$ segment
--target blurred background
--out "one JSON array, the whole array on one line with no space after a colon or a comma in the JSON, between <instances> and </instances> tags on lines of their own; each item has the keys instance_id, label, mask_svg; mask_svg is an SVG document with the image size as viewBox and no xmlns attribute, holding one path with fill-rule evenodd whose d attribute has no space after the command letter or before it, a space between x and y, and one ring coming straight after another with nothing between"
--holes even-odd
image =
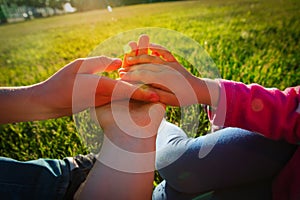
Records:
<instances>
[{"instance_id":1,"label":"blurred background","mask_svg":"<svg viewBox=\"0 0 300 200\"><path fill-rule=\"evenodd\" d=\"M0 0L0 23L7 23L27 20L37 18L59 15L76 12L81 12L96 9L106 8L110 11L112 11L112 7L115 7L128 5L144 3L149 3L167 1L169 0Z\"/></svg>"}]
</instances>

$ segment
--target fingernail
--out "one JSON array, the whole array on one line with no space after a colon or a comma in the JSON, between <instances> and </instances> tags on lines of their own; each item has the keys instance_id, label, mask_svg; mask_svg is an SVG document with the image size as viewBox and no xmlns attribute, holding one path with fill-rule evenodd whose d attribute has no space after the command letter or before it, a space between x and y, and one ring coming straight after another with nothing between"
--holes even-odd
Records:
<instances>
[{"instance_id":1,"label":"fingernail","mask_svg":"<svg viewBox=\"0 0 300 200\"><path fill-rule=\"evenodd\" d=\"M127 71L124 69L126 68L119 68L118 71L119 73Z\"/></svg>"},{"instance_id":2,"label":"fingernail","mask_svg":"<svg viewBox=\"0 0 300 200\"><path fill-rule=\"evenodd\" d=\"M111 64L118 65L122 65L122 60L118 59L113 59L113 62L112 60Z\"/></svg>"},{"instance_id":3,"label":"fingernail","mask_svg":"<svg viewBox=\"0 0 300 200\"><path fill-rule=\"evenodd\" d=\"M148 99L152 102L158 102L160 98L159 97L156 93L152 93L150 96L150 99Z\"/></svg>"},{"instance_id":4,"label":"fingernail","mask_svg":"<svg viewBox=\"0 0 300 200\"><path fill-rule=\"evenodd\" d=\"M122 60L118 58L114 58L113 57L112 62L122 62Z\"/></svg>"},{"instance_id":5,"label":"fingernail","mask_svg":"<svg viewBox=\"0 0 300 200\"><path fill-rule=\"evenodd\" d=\"M125 74L125 72L120 72L119 75L121 79Z\"/></svg>"}]
</instances>

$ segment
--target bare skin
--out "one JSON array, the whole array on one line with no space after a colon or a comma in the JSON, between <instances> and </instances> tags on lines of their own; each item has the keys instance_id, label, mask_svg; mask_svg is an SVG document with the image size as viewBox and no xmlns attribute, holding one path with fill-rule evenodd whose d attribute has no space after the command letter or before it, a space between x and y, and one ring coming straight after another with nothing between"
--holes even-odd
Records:
<instances>
[{"instance_id":1,"label":"bare skin","mask_svg":"<svg viewBox=\"0 0 300 200\"><path fill-rule=\"evenodd\" d=\"M150 44L148 35L142 35L139 40L139 44L132 42L129 44L133 51L125 57L125 66L118 71L122 80L130 82L135 82L144 83L153 88L159 94L161 102L168 105L181 106L196 104L204 104L214 106L218 103L220 87L218 81L207 79L202 79L194 76L186 70L166 48L156 44ZM151 50L151 55L148 54L149 50ZM196 98L191 98L193 94ZM134 52L140 52L135 54ZM142 46L143 50L140 49Z\"/></svg>"},{"instance_id":2,"label":"bare skin","mask_svg":"<svg viewBox=\"0 0 300 200\"><path fill-rule=\"evenodd\" d=\"M130 102L128 111L128 102L115 102L109 105L103 106L96 109L97 119L104 131L105 137L98 159L88 177L86 182L77 192L76 198L81 199L126 199L130 200L151 199L152 194L155 163L155 149L156 135L160 124L164 115L165 111L164 105L160 104L150 104L139 102ZM130 120L120 126L118 116L123 116L129 113L130 115ZM132 125L129 121L133 123Z\"/></svg>"},{"instance_id":3,"label":"bare skin","mask_svg":"<svg viewBox=\"0 0 300 200\"><path fill-rule=\"evenodd\" d=\"M155 92L143 89L124 81L110 79L106 77L95 75L99 72L108 72L120 68L122 64L121 60L109 58L104 56L82 59L78 59L70 63L57 72L52 76L46 80L38 84L20 87L0 87L0 97L1 101L0 108L1 112L0 119L0 124L18 122L48 119L72 115L72 113L81 111L89 107L98 106L106 104L113 100L133 98L138 100L152 102L156 102L160 99ZM121 91L112 97L112 93L116 87ZM74 93L75 82L76 84L76 93Z\"/></svg>"}]
</instances>

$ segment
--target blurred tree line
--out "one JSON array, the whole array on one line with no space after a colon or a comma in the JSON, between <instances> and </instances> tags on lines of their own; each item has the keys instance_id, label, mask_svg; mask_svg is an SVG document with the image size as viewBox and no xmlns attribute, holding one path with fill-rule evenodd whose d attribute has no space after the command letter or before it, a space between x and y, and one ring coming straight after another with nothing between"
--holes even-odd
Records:
<instances>
[{"instance_id":1,"label":"blurred tree line","mask_svg":"<svg viewBox=\"0 0 300 200\"><path fill-rule=\"evenodd\" d=\"M171 1L169 0L0 0L0 4L4 4L8 5L12 4L20 6L37 7L49 7L53 8L62 9L62 8L65 3L69 3L79 11L84 11L93 9L98 8L105 8L109 5L113 7L117 7L118 6L135 4L144 3L148 3L166 1Z\"/></svg>"},{"instance_id":2,"label":"blurred tree line","mask_svg":"<svg viewBox=\"0 0 300 200\"><path fill-rule=\"evenodd\" d=\"M66 0L0 0L0 4L13 5L23 6L36 7L48 7L57 8L61 8L64 2L65 4Z\"/></svg>"}]
</instances>

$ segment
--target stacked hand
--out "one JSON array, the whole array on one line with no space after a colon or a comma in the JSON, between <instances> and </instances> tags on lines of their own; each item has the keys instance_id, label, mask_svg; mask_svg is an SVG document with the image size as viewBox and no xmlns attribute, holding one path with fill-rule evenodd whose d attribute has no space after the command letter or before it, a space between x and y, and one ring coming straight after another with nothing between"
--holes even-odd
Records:
<instances>
[{"instance_id":1,"label":"stacked hand","mask_svg":"<svg viewBox=\"0 0 300 200\"><path fill-rule=\"evenodd\" d=\"M67 110L71 112L71 107L73 104L73 112L78 112L88 107L105 105L113 100L128 99L130 98L142 101L152 101L157 102L159 97L153 92L144 90L126 82L119 80L114 80L107 77L95 75L95 73L102 72L109 72L120 68L121 64L121 60L100 56L101 57L96 57L77 60L71 63L55 74L43 84L44 90L48 96L44 99L49 105L49 107L55 108L61 110ZM119 92L112 95L117 87ZM48 98L51 101L47 101ZM54 101L50 99L56 99Z\"/></svg>"},{"instance_id":2,"label":"stacked hand","mask_svg":"<svg viewBox=\"0 0 300 200\"><path fill-rule=\"evenodd\" d=\"M125 56L123 67L119 71L120 76L123 81L142 83L152 87L156 93L160 96L160 101L165 104L169 105L182 106L201 103L201 104L216 105L218 101L219 86L217 82L210 80L201 79L194 76L183 67L167 49L157 44L150 44L148 35L142 35L140 38L138 43L133 42L129 43L132 49L130 53Z\"/></svg>"},{"instance_id":3,"label":"stacked hand","mask_svg":"<svg viewBox=\"0 0 300 200\"><path fill-rule=\"evenodd\" d=\"M147 138L155 138L157 131L165 112L165 105L161 103L152 103L126 99L126 100L113 101L108 105L96 108L96 113L97 119L107 136L110 140L116 142L119 146L123 146L121 141L126 141L126 146L132 148L138 149L147 152L146 143ZM148 36L141 36L138 43L134 42L130 42L129 44L132 50L129 54L126 54L122 65L124 68L119 70L121 77L124 69L134 68L136 66L130 66L128 63L126 58L131 55L138 56L145 56L148 54L149 40ZM136 79L132 81L124 79L125 81L133 84L140 88L146 88L161 94L171 96L175 96L168 91L142 86L144 85L143 80ZM141 141L131 145L127 143L131 141ZM116 88L114 93L118 93L123 91ZM150 151L154 151L152 143L152 149L147 149ZM122 134L118 133L122 132Z\"/></svg>"},{"instance_id":4,"label":"stacked hand","mask_svg":"<svg viewBox=\"0 0 300 200\"><path fill-rule=\"evenodd\" d=\"M79 190L78 194L81 199L131 199L135 200L144 199L151 199L153 186L153 181L155 161L156 137L157 131L165 112L164 105L159 103L147 103L139 101L129 100L122 100L118 101L114 101L109 104L96 108L96 113L97 119L104 131L105 136L99 156L99 162L95 164L85 185ZM115 188L119 188L116 193ZM141 81L134 81L139 83ZM142 52L143 47L140 52ZM114 92L119 92L115 90Z\"/></svg>"},{"instance_id":5,"label":"stacked hand","mask_svg":"<svg viewBox=\"0 0 300 200\"><path fill-rule=\"evenodd\" d=\"M0 88L0 97L1 101L0 108L1 112L0 119L0 123L8 123L24 121L39 120L71 115L75 113L90 107L99 106L109 103L113 100L126 99L130 98L142 101L153 102L157 102L160 98L152 91L143 89L122 80L115 80L102 76L94 75L98 72L107 72L120 68L122 63L120 59L114 59L103 56L90 58L79 59L67 65L48 79L40 83L34 85L19 87L4 87ZM114 89L118 89L119 93L113 93Z\"/></svg>"}]
</instances>

